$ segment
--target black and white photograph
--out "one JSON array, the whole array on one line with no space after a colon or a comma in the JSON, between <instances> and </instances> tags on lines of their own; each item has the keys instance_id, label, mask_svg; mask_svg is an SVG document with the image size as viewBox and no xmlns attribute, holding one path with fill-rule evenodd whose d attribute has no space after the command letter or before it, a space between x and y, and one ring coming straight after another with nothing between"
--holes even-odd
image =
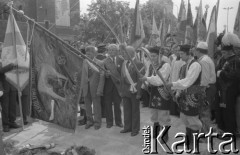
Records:
<instances>
[{"instance_id":1,"label":"black and white photograph","mask_svg":"<svg viewBox=\"0 0 240 155\"><path fill-rule=\"evenodd\" d=\"M146 154L173 155L190 155L197 154L201 155L222 154L236 155L240 153L240 0L0 0L0 155L142 155Z\"/></svg>"}]
</instances>

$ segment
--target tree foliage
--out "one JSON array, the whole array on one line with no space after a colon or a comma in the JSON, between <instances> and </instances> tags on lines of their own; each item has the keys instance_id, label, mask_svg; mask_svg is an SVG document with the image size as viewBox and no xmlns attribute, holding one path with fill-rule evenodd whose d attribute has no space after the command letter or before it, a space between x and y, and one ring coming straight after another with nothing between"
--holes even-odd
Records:
<instances>
[{"instance_id":1,"label":"tree foliage","mask_svg":"<svg viewBox=\"0 0 240 155\"><path fill-rule=\"evenodd\" d=\"M80 19L79 18L78 9L73 9L70 14L71 20L71 24L76 33L75 41L78 41L92 43L99 43L116 42L115 38L109 29L103 21L96 13L95 11L99 12L119 36L121 30L120 23L120 19L122 24L122 30L126 37L129 37L129 32L133 26L134 14L134 8L129 8L129 2L112 0L95 0L89 5L88 12L84 14L81 14ZM166 30L169 23L173 28L176 23L176 19L172 13L168 13L164 14L164 10L165 4L161 3L165 1L167 4L171 0L149 0L144 4L140 6L141 10L141 13L143 21L145 34L146 37L143 42L146 43L148 42L151 34L152 24L152 16L154 11L155 18L158 28L161 20L166 16ZM21 5L25 8L28 7L24 0L16 0L15 5L17 5L16 8L18 8L17 6ZM75 4L77 0L72 0L71 6Z\"/></svg>"},{"instance_id":2,"label":"tree foliage","mask_svg":"<svg viewBox=\"0 0 240 155\"><path fill-rule=\"evenodd\" d=\"M115 37L114 37L109 29L103 21L97 14L96 11L97 11L105 18L108 23L114 30L118 35L120 31L120 20L122 21L123 29L125 30L127 29L128 21L129 15L130 17L131 10L129 7L129 3L127 2L118 1L106 0L98 0L89 5L88 13L81 16L81 20L79 26L81 34L81 37L82 41L91 41L104 42L114 40Z\"/></svg>"},{"instance_id":3,"label":"tree foliage","mask_svg":"<svg viewBox=\"0 0 240 155\"><path fill-rule=\"evenodd\" d=\"M115 32L118 34L120 33L120 20L122 20L123 30L124 34L127 34L128 28L132 28L132 22L134 18L134 8L129 8L129 4L128 2L108 0L97 0L96 2L92 2L89 6L88 13L81 16L81 20L79 26L81 36L81 40L85 42L93 40L97 42L109 42L113 41L115 37L114 37L109 29L102 20L103 19L99 18L95 11L97 11L104 17L111 27L113 27ZM153 1L149 1L141 6L141 13L143 21L146 38L144 40L145 43L147 43L151 35L152 21L153 10L155 17L158 27L161 19L165 16L166 18L166 30L169 23L170 25L176 25L176 18L170 13L164 15L164 7L161 3L157 3Z\"/></svg>"}]
</instances>

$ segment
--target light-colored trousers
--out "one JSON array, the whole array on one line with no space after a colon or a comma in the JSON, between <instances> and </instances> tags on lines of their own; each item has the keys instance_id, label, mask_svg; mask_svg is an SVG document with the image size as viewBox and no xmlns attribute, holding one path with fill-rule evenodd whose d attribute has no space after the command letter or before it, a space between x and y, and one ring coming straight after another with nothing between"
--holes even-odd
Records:
<instances>
[{"instance_id":1,"label":"light-colored trousers","mask_svg":"<svg viewBox=\"0 0 240 155\"><path fill-rule=\"evenodd\" d=\"M158 123L162 126L169 126L171 123L170 115L170 111L168 110L162 110L156 109L152 109L152 114L151 121L154 122L160 122Z\"/></svg>"},{"instance_id":2,"label":"light-colored trousers","mask_svg":"<svg viewBox=\"0 0 240 155\"><path fill-rule=\"evenodd\" d=\"M184 114L181 112L180 113L180 118L183 122L186 127L196 131L197 130L201 130L202 126L202 122L200 120L198 115L196 116L188 116Z\"/></svg>"}]
</instances>

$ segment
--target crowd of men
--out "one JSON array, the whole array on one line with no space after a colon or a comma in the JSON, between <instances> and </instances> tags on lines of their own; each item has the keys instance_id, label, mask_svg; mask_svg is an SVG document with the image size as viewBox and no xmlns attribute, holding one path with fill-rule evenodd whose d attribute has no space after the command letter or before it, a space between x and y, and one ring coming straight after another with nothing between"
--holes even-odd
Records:
<instances>
[{"instance_id":1,"label":"crowd of men","mask_svg":"<svg viewBox=\"0 0 240 155\"><path fill-rule=\"evenodd\" d=\"M221 57L216 64L208 55L208 43L199 41L195 47L188 45L179 45L172 49L169 54L164 47L148 47L138 50L131 46L111 44L98 46L98 48L89 45L81 51L91 60L84 59L82 67L80 111L83 119L79 121L79 125L85 125L85 129L90 129L93 125L96 130L102 128L102 118L106 118L107 128L111 128L114 124L120 128L123 128L120 133L131 133L131 137L139 134L140 128L140 102L145 107L151 108L152 117L150 118L153 123L155 138L163 126L167 127L171 125L171 115L178 117L182 120L186 127L186 134L189 138L189 147L192 147L193 133L208 132L210 127L217 123L216 131L225 132L229 132L239 136L240 132L240 59L236 52L235 47L240 47L240 41L238 37L231 33L227 33L220 39ZM16 119L17 91L5 78L5 73L15 68L16 64L11 64L0 68L0 89L2 112L3 131L7 132L12 128L17 128L20 126L15 123ZM28 103L29 86L23 91L22 100L23 103ZM24 122L28 124L26 116L28 112L29 104L23 104ZM163 138L166 143L168 140L168 133ZM121 102L123 105L123 111L120 110ZM98 63L97 67L93 62ZM122 112L124 119L122 121Z\"/></svg>"},{"instance_id":2,"label":"crowd of men","mask_svg":"<svg viewBox=\"0 0 240 155\"><path fill-rule=\"evenodd\" d=\"M148 47L137 50L131 46L111 44L107 46L102 45L97 48L93 46L87 46L84 50L85 54L105 70L100 69L87 60L83 61L81 88L81 115L85 118L79 121L79 125L85 125L85 130L93 126L97 131L101 126L101 122L102 118L106 118L107 128L111 128L114 124L114 119L116 126L123 128L120 133L131 133L131 137L139 134L140 128L140 101L144 107L148 107L152 109L152 115L151 119L154 127L154 137L158 134L159 130L164 126L166 127L171 125L171 115L178 117L182 120L186 127L186 134L189 138L189 147L192 148L193 133L208 132L210 127L213 127L216 123L215 130L222 133L229 132L239 136L240 132L240 121L239 117L240 105L240 59L236 53L235 47L240 45L240 40L235 34L227 33L221 38L221 56L220 60L216 63L208 55L208 43L199 41L195 47L188 45L179 45L172 49L170 56L163 47ZM163 138L166 143L168 139L168 134ZM123 113L120 108L121 103L123 103ZM121 117L122 113L124 120L122 121Z\"/></svg>"}]
</instances>

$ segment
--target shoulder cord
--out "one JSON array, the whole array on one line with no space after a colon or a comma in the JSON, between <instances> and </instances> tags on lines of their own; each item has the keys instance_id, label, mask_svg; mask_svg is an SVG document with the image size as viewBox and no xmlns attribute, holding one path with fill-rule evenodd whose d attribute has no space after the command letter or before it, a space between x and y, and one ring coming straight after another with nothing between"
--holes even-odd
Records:
<instances>
[{"instance_id":1,"label":"shoulder cord","mask_svg":"<svg viewBox=\"0 0 240 155\"><path fill-rule=\"evenodd\" d=\"M30 38L30 41L29 38L30 29L29 20L27 20L26 24L27 22L27 33L26 46L26 50L25 61L27 59L27 55L29 47L31 44L33 38L33 34L35 26L35 22L34 20L32 30Z\"/></svg>"}]
</instances>

